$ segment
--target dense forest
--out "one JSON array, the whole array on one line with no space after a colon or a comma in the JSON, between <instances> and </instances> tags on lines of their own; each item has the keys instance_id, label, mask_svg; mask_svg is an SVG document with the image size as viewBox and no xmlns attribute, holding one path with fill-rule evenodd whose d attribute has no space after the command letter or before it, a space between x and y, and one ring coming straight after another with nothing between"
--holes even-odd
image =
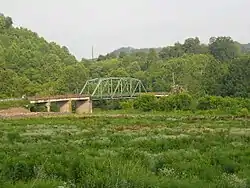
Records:
<instances>
[{"instance_id":1,"label":"dense forest","mask_svg":"<svg viewBox=\"0 0 250 188\"><path fill-rule=\"evenodd\" d=\"M126 50L113 52L106 55L101 55L94 61L83 59L79 61L73 56L65 46L60 46L53 42L50 43L36 33L24 28L19 28L13 27L12 19L0 14L0 91L1 89L0 98L41 95L51 95L78 92L84 84L87 79L96 77L121 76L128 76L137 78L142 80L148 91L169 91L172 84L172 76L174 73L175 79L175 83L185 88L190 94L199 96L212 95L246 97L250 96L250 44L241 44L227 36L211 37L208 44L202 44L198 38L187 38L183 44L178 42L173 45L155 49L136 50L130 47L128 54Z\"/></svg>"}]
</instances>

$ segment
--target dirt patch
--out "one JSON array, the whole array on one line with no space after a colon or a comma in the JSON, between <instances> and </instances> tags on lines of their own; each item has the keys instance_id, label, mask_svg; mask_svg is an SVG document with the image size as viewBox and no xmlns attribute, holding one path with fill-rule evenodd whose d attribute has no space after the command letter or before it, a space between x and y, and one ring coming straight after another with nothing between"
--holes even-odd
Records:
<instances>
[{"instance_id":1,"label":"dirt patch","mask_svg":"<svg viewBox=\"0 0 250 188\"><path fill-rule=\"evenodd\" d=\"M25 113L29 113L31 112L27 109L19 107L15 108L11 108L3 110L0 110L0 114L20 114Z\"/></svg>"},{"instance_id":2,"label":"dirt patch","mask_svg":"<svg viewBox=\"0 0 250 188\"><path fill-rule=\"evenodd\" d=\"M123 126L114 128L115 130L119 132L126 131L132 131L147 130L152 128L150 126L136 125L134 126ZM156 128L158 127L153 127Z\"/></svg>"},{"instance_id":3,"label":"dirt patch","mask_svg":"<svg viewBox=\"0 0 250 188\"><path fill-rule=\"evenodd\" d=\"M249 137L250 133L250 128L232 128L230 131L231 134L236 135L248 135Z\"/></svg>"}]
</instances>

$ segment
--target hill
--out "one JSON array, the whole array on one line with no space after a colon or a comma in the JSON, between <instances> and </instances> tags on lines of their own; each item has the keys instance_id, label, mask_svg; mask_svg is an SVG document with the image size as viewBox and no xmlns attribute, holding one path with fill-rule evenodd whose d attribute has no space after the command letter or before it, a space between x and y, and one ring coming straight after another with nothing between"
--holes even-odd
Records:
<instances>
[{"instance_id":1,"label":"hill","mask_svg":"<svg viewBox=\"0 0 250 188\"><path fill-rule=\"evenodd\" d=\"M183 44L179 43L161 48L147 48L137 49L130 47L121 48L105 56L101 56L97 60L91 61L87 60L77 61L65 46L60 46L53 42L48 42L36 33L24 28L13 27L13 23L11 18L0 14L0 98L18 97L19 98L24 95L32 96L37 95L53 95L71 93L78 91L82 88L87 79L99 77L120 77L127 76L140 79L146 87L147 91L166 92L172 88L173 80L173 74L175 83L183 87L191 94L200 96L207 95L212 95L250 97L250 87L249 64L250 60L249 49L250 44L241 45L230 37L223 36L215 37L211 37L209 44L202 44L198 37L186 39Z\"/></svg>"},{"instance_id":2,"label":"hill","mask_svg":"<svg viewBox=\"0 0 250 188\"><path fill-rule=\"evenodd\" d=\"M0 81L1 79L0 88L1 91L0 98L9 97L19 97L25 94L30 95L46 95L69 92L73 90L79 86L79 79L86 79L88 72L82 63L80 64L64 45L62 47L53 42L50 43L36 33L24 28L14 28L13 25L12 19L1 14L0 17ZM69 76L74 74L74 77Z\"/></svg>"},{"instance_id":3,"label":"hill","mask_svg":"<svg viewBox=\"0 0 250 188\"><path fill-rule=\"evenodd\" d=\"M249 52L250 50L250 43L246 44L242 44L243 50Z\"/></svg>"},{"instance_id":4,"label":"hill","mask_svg":"<svg viewBox=\"0 0 250 188\"><path fill-rule=\"evenodd\" d=\"M161 48L142 48L138 49L131 47L122 47L118 49L113 51L112 53L111 51L111 54L115 54L118 55L122 52L123 53L127 53L127 54L131 53L142 52L147 53L151 50L149 49L153 49L158 53L163 49Z\"/></svg>"},{"instance_id":5,"label":"hill","mask_svg":"<svg viewBox=\"0 0 250 188\"><path fill-rule=\"evenodd\" d=\"M121 53L125 53L128 54L140 52L146 53L150 53L148 52L153 49L154 50L158 53L160 53L164 48L165 47L151 48L139 48L139 49L131 47L123 47L119 48L115 50L108 54L113 54L117 56ZM241 47L243 51L248 52L250 51L250 43L246 44L240 44L239 42L239 44Z\"/></svg>"}]
</instances>

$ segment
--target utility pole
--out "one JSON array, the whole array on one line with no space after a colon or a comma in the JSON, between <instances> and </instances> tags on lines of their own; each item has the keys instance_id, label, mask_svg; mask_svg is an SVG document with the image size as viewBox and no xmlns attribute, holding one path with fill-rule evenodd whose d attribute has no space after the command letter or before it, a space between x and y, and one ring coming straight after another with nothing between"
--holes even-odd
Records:
<instances>
[{"instance_id":1,"label":"utility pole","mask_svg":"<svg viewBox=\"0 0 250 188\"><path fill-rule=\"evenodd\" d=\"M172 76L173 82L173 86L175 86L175 75L173 71Z\"/></svg>"},{"instance_id":2,"label":"utility pole","mask_svg":"<svg viewBox=\"0 0 250 188\"><path fill-rule=\"evenodd\" d=\"M94 58L94 47L92 45L92 62Z\"/></svg>"}]
</instances>

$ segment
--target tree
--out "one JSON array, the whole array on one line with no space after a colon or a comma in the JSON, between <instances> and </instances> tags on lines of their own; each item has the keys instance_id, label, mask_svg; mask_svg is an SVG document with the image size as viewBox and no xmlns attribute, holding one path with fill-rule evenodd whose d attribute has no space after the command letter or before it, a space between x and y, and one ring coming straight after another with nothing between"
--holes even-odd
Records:
<instances>
[{"instance_id":1,"label":"tree","mask_svg":"<svg viewBox=\"0 0 250 188\"><path fill-rule=\"evenodd\" d=\"M86 68L82 63L76 63L78 64L68 66L64 68L64 73L62 77L61 76L62 81L60 87L57 89L61 91L59 92L70 93L79 92L80 90L88 79L89 77L89 72Z\"/></svg>"},{"instance_id":2,"label":"tree","mask_svg":"<svg viewBox=\"0 0 250 188\"><path fill-rule=\"evenodd\" d=\"M12 27L13 22L11 17L6 17L2 14L0 14L0 29L3 29L1 30L6 29L10 29L8 28Z\"/></svg>"},{"instance_id":3,"label":"tree","mask_svg":"<svg viewBox=\"0 0 250 188\"><path fill-rule=\"evenodd\" d=\"M11 17L6 17L5 20L5 28L10 29L8 28L12 27L13 22Z\"/></svg>"},{"instance_id":4,"label":"tree","mask_svg":"<svg viewBox=\"0 0 250 188\"><path fill-rule=\"evenodd\" d=\"M235 59L229 64L228 71L225 75L222 81L222 87L221 92L220 94L224 96L246 97L250 97L250 55L246 55Z\"/></svg>"},{"instance_id":5,"label":"tree","mask_svg":"<svg viewBox=\"0 0 250 188\"><path fill-rule=\"evenodd\" d=\"M190 38L186 39L183 45L183 49L185 53L198 54L199 54L201 50L200 51L201 46L200 45L200 41L198 37L194 37L196 38Z\"/></svg>"},{"instance_id":6,"label":"tree","mask_svg":"<svg viewBox=\"0 0 250 188\"><path fill-rule=\"evenodd\" d=\"M185 52L182 45L181 44L177 42L174 46L165 47L160 51L159 55L162 59L166 60L172 58L181 57Z\"/></svg>"},{"instance_id":7,"label":"tree","mask_svg":"<svg viewBox=\"0 0 250 188\"><path fill-rule=\"evenodd\" d=\"M100 56L97 58L97 61L101 61L106 60L106 57L102 55L98 55Z\"/></svg>"},{"instance_id":8,"label":"tree","mask_svg":"<svg viewBox=\"0 0 250 188\"><path fill-rule=\"evenodd\" d=\"M119 53L119 58L121 58L121 59L125 57L126 56L127 56L126 52L123 52L123 51Z\"/></svg>"},{"instance_id":9,"label":"tree","mask_svg":"<svg viewBox=\"0 0 250 188\"><path fill-rule=\"evenodd\" d=\"M210 57L210 62L206 64L203 74L201 82L203 84L201 84L205 94L208 95L221 95L222 91L222 80L225 75L227 72L227 65L226 63L222 63L214 58L215 57Z\"/></svg>"},{"instance_id":10,"label":"tree","mask_svg":"<svg viewBox=\"0 0 250 188\"><path fill-rule=\"evenodd\" d=\"M212 37L210 40L209 49L211 54L217 59L221 61L228 61L233 59L239 57L241 53L240 48L240 47L237 43L233 41L231 37L217 37L219 38Z\"/></svg>"},{"instance_id":11,"label":"tree","mask_svg":"<svg viewBox=\"0 0 250 188\"><path fill-rule=\"evenodd\" d=\"M202 81L206 70L206 68L211 61L214 61L214 58L210 56L201 54L197 54L199 55L185 55L181 57L177 58L174 58L169 60L162 65L163 72L160 74L164 75L165 79L166 80L169 87L170 88L172 84L172 76L174 72L175 84L176 84L181 86L188 90L191 94L198 95L203 95L205 94L205 90L204 90Z\"/></svg>"},{"instance_id":12,"label":"tree","mask_svg":"<svg viewBox=\"0 0 250 188\"><path fill-rule=\"evenodd\" d=\"M147 70L152 63L156 63L157 59L158 61L158 56L157 52L153 49L151 48L149 51L148 56L147 54L147 59L143 68L141 69L146 70Z\"/></svg>"},{"instance_id":13,"label":"tree","mask_svg":"<svg viewBox=\"0 0 250 188\"><path fill-rule=\"evenodd\" d=\"M119 68L117 69L116 69L112 71L111 72L109 75L111 77L128 77L129 75L124 68Z\"/></svg>"},{"instance_id":14,"label":"tree","mask_svg":"<svg viewBox=\"0 0 250 188\"><path fill-rule=\"evenodd\" d=\"M0 81L1 96L21 96L23 93L29 96L36 95L49 95L69 93L75 92L80 89L87 79L92 78L113 76L124 77L128 76L140 79L143 83L148 91L169 91L173 83L172 78L173 72L175 76L175 82L187 89L191 93L197 95L205 95L203 94L230 96L249 96L250 91L249 86L249 56L245 56L241 57L241 49L246 55L250 45L242 45L228 37L211 37L209 45L201 44L198 37L191 38L187 38L183 45L178 42L173 45L162 48L143 49L123 48L103 56L100 55L97 61L93 61L85 59L79 61L69 52L68 48L64 46L60 46L54 42L48 42L36 33L22 27L16 28L12 26L13 23L11 18L0 15Z\"/></svg>"}]
</instances>

